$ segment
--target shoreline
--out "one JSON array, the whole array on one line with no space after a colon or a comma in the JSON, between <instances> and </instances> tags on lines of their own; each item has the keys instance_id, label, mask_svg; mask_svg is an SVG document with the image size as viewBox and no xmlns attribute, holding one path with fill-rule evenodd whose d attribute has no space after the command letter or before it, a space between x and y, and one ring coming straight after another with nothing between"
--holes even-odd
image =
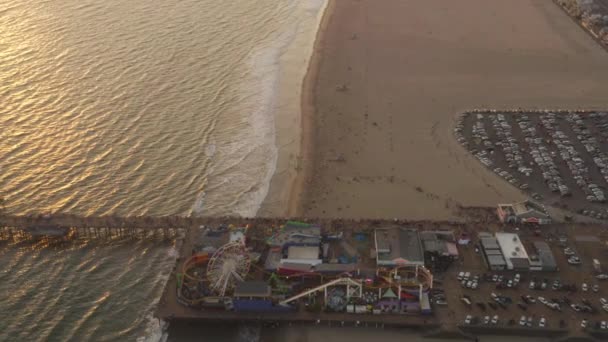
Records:
<instances>
[{"instance_id":1,"label":"shoreline","mask_svg":"<svg viewBox=\"0 0 608 342\"><path fill-rule=\"evenodd\" d=\"M297 37L288 44L286 49L279 58L280 67L278 100L274 107L275 127L275 144L278 150L278 155L274 171L268 185L268 190L254 216L293 216L291 207L297 207L297 203L292 205L300 193L306 178L306 161L310 159L310 148L312 144L310 113L303 104L303 98L308 97L307 90L307 85L311 68L315 58L316 44L331 0L319 0L309 8L305 5L300 11L314 11L314 15L304 18L305 22L299 22L302 28L298 29Z\"/></svg>"},{"instance_id":2,"label":"shoreline","mask_svg":"<svg viewBox=\"0 0 608 342\"><path fill-rule=\"evenodd\" d=\"M287 216L300 216L302 211L301 207L304 202L302 198L308 196L305 186L313 170L314 156L314 149L313 122L316 110L315 99L316 82L319 74L319 65L323 57L320 51L320 47L323 35L332 16L335 4L335 0L326 0L322 15L318 25L311 53L303 81L301 87L301 127L300 138L299 169L290 186L291 189L287 205Z\"/></svg>"}]
</instances>

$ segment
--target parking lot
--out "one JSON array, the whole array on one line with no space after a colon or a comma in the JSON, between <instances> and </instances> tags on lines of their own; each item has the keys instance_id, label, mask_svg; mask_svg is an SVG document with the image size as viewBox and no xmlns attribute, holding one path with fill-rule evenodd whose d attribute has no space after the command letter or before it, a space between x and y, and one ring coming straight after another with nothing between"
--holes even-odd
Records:
<instances>
[{"instance_id":1,"label":"parking lot","mask_svg":"<svg viewBox=\"0 0 608 342\"><path fill-rule=\"evenodd\" d=\"M608 194L608 113L604 112L479 112L464 114L455 129L456 138L464 146L483 164L506 181L526 192L535 200L598 219L608 219L608 208L606 201Z\"/></svg>"},{"instance_id":2,"label":"parking lot","mask_svg":"<svg viewBox=\"0 0 608 342\"><path fill-rule=\"evenodd\" d=\"M442 320L454 319L458 325L468 325L506 327L515 327L523 329L560 329L608 332L608 307L603 309L602 298L608 300L608 280L601 280L596 277L599 273L594 271L593 259L608 261L608 250L605 243L605 233L600 231L601 227L561 227L559 228L548 227L540 234L536 231L522 229L516 231L527 244L540 240L547 242L550 246L559 267L558 272L520 272L506 271L492 272L488 270L482 257L476 250L475 244L461 249L461 261L444 275L443 290L446 304L433 306ZM572 265L567 262L566 247L581 259L581 264ZM477 279L478 284L476 288L458 279L468 272L469 283ZM606 265L602 265L602 272L607 272ZM587 322L585 328L581 327L583 320ZM470 315L470 321L465 320Z\"/></svg>"}]
</instances>

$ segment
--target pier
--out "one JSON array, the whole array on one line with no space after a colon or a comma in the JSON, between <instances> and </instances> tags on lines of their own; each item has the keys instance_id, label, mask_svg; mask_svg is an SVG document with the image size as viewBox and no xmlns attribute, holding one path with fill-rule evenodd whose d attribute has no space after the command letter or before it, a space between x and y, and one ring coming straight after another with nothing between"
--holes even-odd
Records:
<instances>
[{"instance_id":1,"label":"pier","mask_svg":"<svg viewBox=\"0 0 608 342\"><path fill-rule=\"evenodd\" d=\"M96 239L133 238L169 239L177 241L178 256L155 313L158 318L173 323L211 322L224 323L258 323L268 327L299 325L319 325L335 327L359 327L385 329L408 329L422 332L425 336L437 338L475 339L478 335L492 334L497 335L510 334L524 336L543 336L562 341L603 339L607 335L601 330L581 331L575 320L565 328L557 327L559 314L545 313L551 322L548 328L511 326L506 325L508 319L518 317L523 312L513 312L516 308L497 312L501 317L501 325L463 324L463 317L478 308L465 306L459 298L465 293L456 277L459 270L470 270L480 274L487 271L481 263L481 259L472 247L460 246L460 258L447 270L436 274L437 287L446 289L445 294L448 306L433 305L432 314L394 313L375 312L365 313L329 312L325 310L313 311L303 306L311 292L322 301L328 292L315 290L319 285L307 286L277 301L293 304L291 312L242 312L231 310L201 307L180 294L185 272L185 265L202 249L201 236L222 226L223 235L245 228L247 244L253 250L262 250L260 257L266 258L268 237L288 223L287 218L195 217L150 217L82 216L66 214L24 216L0 215L0 239L35 239L46 238L69 239ZM497 219L494 208L462 208L461 221L415 221L396 219L299 219L303 225L310 223L323 228L323 234L326 238L336 236L352 242L357 234L373 235L376 229L386 227L406 227L419 231L451 231L456 236L476 236L479 231L494 233L516 228L502 223ZM594 235L601 239L607 238L601 225L569 222L541 226L543 238L549 239L560 234L566 234L573 241L576 234ZM257 266L252 266L247 279L269 281L268 274L261 269L260 262L256 261ZM355 282L364 281L356 275L360 272L371 276L369 265L365 260L358 260L359 268L352 275ZM329 276L319 282L332 287L344 286L331 279L342 279L337 276ZM536 237L537 232L535 227L519 231L523 239ZM471 293L471 297L488 298L487 289ZM580 278L579 273L572 274L566 269L561 278ZM379 291L379 286L366 284L367 292ZM510 296L519 297L519 293L515 292Z\"/></svg>"},{"instance_id":2,"label":"pier","mask_svg":"<svg viewBox=\"0 0 608 342\"><path fill-rule=\"evenodd\" d=\"M176 238L181 230L188 237L188 231L205 226L216 226L228 223L240 226L277 226L286 222L287 218L243 217L204 217L168 216L86 216L62 213L52 214L18 215L2 214L0 211L0 238L19 237L43 238L41 237L54 238L74 237L91 238L130 237L136 238L155 237ZM493 208L474 207L462 209L464 219L460 221L415 221L403 219L384 220L374 219L343 219L291 218L303 222L315 222L330 230L338 231L347 227L374 227L384 225L388 222L392 224L421 226L426 225L437 227L444 225L458 226L465 230L475 224L481 225L494 220Z\"/></svg>"}]
</instances>

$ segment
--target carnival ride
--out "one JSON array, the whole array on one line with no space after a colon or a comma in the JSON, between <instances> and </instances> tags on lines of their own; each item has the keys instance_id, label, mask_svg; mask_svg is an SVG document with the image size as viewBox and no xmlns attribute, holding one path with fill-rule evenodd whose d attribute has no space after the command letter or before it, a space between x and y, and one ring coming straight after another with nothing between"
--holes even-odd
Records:
<instances>
[{"instance_id":1,"label":"carnival ride","mask_svg":"<svg viewBox=\"0 0 608 342\"><path fill-rule=\"evenodd\" d=\"M392 269L384 268L378 269L378 277L384 281L389 287L394 287L402 297L414 294L419 297L421 296L422 292L428 292L432 287L433 281L433 277L430 271L423 266L411 266L398 266Z\"/></svg>"},{"instance_id":2,"label":"carnival ride","mask_svg":"<svg viewBox=\"0 0 608 342\"><path fill-rule=\"evenodd\" d=\"M244 244L238 241L226 244L219 248L211 257L207 265L206 275L211 291L220 296L224 296L227 290L233 289L238 281L243 281L245 277L248 273L251 265L251 260L248 252Z\"/></svg>"}]
</instances>

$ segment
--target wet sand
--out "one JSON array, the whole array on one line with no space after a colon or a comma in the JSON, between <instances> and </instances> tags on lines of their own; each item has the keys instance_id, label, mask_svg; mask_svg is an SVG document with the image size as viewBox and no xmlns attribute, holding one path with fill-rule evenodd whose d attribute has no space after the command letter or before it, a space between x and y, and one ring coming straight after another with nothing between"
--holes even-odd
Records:
<instances>
[{"instance_id":1,"label":"wet sand","mask_svg":"<svg viewBox=\"0 0 608 342\"><path fill-rule=\"evenodd\" d=\"M395 217L413 219L454 219L457 206L494 205L498 202L521 200L524 195L494 174L487 170L455 141L452 131L457 114L475 108L581 108L596 109L608 108L608 54L551 1L516 0L510 1L465 0L459 1L341 0L330 3L320 30L304 87L303 102L303 165L293 190L289 213L314 217Z\"/></svg>"}]
</instances>

